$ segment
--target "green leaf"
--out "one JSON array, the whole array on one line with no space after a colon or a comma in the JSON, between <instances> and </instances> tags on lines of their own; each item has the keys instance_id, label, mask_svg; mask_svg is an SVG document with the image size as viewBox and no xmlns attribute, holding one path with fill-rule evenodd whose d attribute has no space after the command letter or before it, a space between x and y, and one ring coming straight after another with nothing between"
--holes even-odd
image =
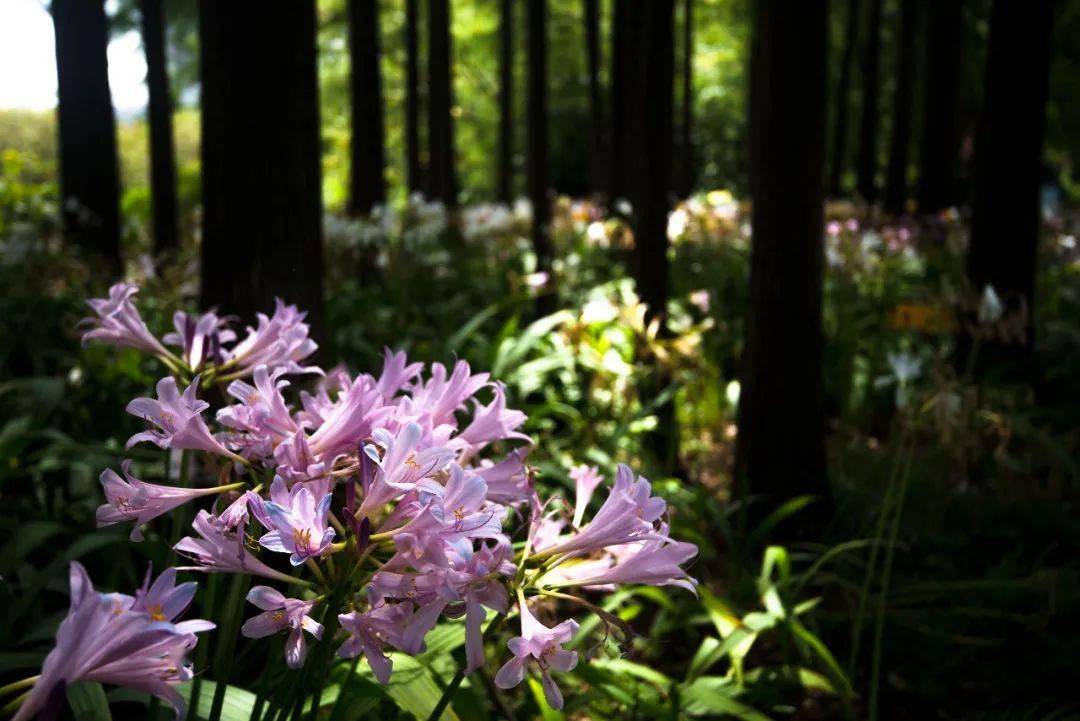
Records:
<instances>
[{"instance_id":1,"label":"green leaf","mask_svg":"<svg viewBox=\"0 0 1080 721\"><path fill-rule=\"evenodd\" d=\"M682 712L691 715L705 715L718 714L729 715L745 721L771 721L769 717L734 698L737 689L729 678L712 676L700 678L680 688L680 697L682 701Z\"/></svg>"},{"instance_id":2,"label":"green leaf","mask_svg":"<svg viewBox=\"0 0 1080 721\"><path fill-rule=\"evenodd\" d=\"M423 721L427 719L435 708L443 694L443 690L436 681L432 672L417 659L402 653L392 653L393 673L388 684L382 687L387 695L404 711ZM441 721L459 721L459 718L451 706L442 713ZM374 678L369 666L361 663L356 672L359 676L369 679Z\"/></svg>"},{"instance_id":3,"label":"green leaf","mask_svg":"<svg viewBox=\"0 0 1080 721\"><path fill-rule=\"evenodd\" d=\"M565 717L563 713L550 707L546 700L541 682L534 677L530 676L527 679L531 693L534 697L541 714L542 721L564 721Z\"/></svg>"},{"instance_id":4,"label":"green leaf","mask_svg":"<svg viewBox=\"0 0 1080 721\"><path fill-rule=\"evenodd\" d=\"M803 495L791 499L775 509L748 535L745 545L746 549L753 549L760 545L769 533L783 521L817 500L817 496Z\"/></svg>"},{"instance_id":5,"label":"green leaf","mask_svg":"<svg viewBox=\"0 0 1080 721\"><path fill-rule=\"evenodd\" d=\"M687 676L687 681L691 681L704 673L724 657L730 656L732 665L737 674L741 675L742 663L757 637L756 633L740 628L735 630L720 643L714 638L707 638L702 645L692 661Z\"/></svg>"},{"instance_id":6,"label":"green leaf","mask_svg":"<svg viewBox=\"0 0 1080 721\"><path fill-rule=\"evenodd\" d=\"M790 627L795 636L807 646L813 655L817 656L822 661L832 677L834 683L840 690L840 695L845 698L850 698L854 696L854 691L846 675L827 646L814 634L796 619L792 618L789 622Z\"/></svg>"},{"instance_id":7,"label":"green leaf","mask_svg":"<svg viewBox=\"0 0 1080 721\"><path fill-rule=\"evenodd\" d=\"M80 682L67 687L66 692L67 699L75 718L81 721L111 721L112 717L105 693L100 683L94 682Z\"/></svg>"},{"instance_id":8,"label":"green leaf","mask_svg":"<svg viewBox=\"0 0 1080 721\"><path fill-rule=\"evenodd\" d=\"M226 685L220 716L217 718L221 721L248 721L251 716L255 700L255 695L248 691L234 686ZM218 683L205 677L202 681L202 691L199 696L195 710L195 718L207 721L211 720L211 712L213 704L213 698L216 694ZM187 682L177 686L177 689L185 699L190 699L191 683Z\"/></svg>"}]
</instances>

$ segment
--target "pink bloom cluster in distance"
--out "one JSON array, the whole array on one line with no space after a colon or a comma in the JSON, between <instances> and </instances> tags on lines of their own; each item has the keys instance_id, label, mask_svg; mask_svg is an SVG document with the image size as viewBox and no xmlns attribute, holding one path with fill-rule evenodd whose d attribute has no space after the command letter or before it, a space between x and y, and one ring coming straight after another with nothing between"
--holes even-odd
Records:
<instances>
[{"instance_id":1,"label":"pink bloom cluster in distance","mask_svg":"<svg viewBox=\"0 0 1080 721\"><path fill-rule=\"evenodd\" d=\"M272 316L259 316L256 326L237 334L215 314L175 314L175 331L158 342L131 301L137 289L119 283L105 300L94 300L84 340L138 348L159 357L171 372L158 383L155 397L133 399L127 409L148 427L128 441L187 452L201 484L156 484L137 479L126 462L121 477L110 469L101 476L107 502L98 511L99 525L134 522L137 541L141 527L182 504L213 495L215 503L196 512L192 532L174 547L189 563L178 570L249 574L279 586L255 585L247 597L255 609L241 631L250 638L287 633L286 662L292 669L302 667L311 643L332 643L339 658L363 657L380 683L391 678L395 654L421 654L429 632L441 622L461 620L466 632L466 673L485 665L485 637L498 632L507 618L518 617L521 634L511 639L495 683L504 689L518 685L528 671L539 673L548 703L560 709L564 700L553 675L575 668L578 623L570 618L547 625L536 618L596 606L574 604L572 593L601 593L621 584L677 585L694 592L696 583L682 568L696 553L696 546L669 538L666 503L630 468L620 465L610 486L597 468L578 467L571 473L578 495L573 513L545 512L525 461L533 442L523 431L526 414L508 407L504 387L463 362L425 366L387 349L378 375L304 365L316 348L300 311L279 301ZM191 674L181 662L202 622L173 623L174 602L158 621L133 600L111 624L135 634L162 624L145 646L162 654L143 664L141 645L124 644L131 657L82 666L77 651L90 641L77 633L100 614L81 568L73 571L72 609L34 693L55 681L98 680L146 690L181 706L171 685ZM292 385L301 373L316 376L305 391ZM227 405L210 408L213 398L229 398Z\"/></svg>"}]
</instances>

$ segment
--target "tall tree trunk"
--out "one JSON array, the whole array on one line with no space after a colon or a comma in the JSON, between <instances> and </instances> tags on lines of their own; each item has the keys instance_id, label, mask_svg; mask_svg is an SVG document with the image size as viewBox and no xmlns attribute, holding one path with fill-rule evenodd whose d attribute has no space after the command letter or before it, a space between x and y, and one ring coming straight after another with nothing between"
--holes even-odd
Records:
<instances>
[{"instance_id":1,"label":"tall tree trunk","mask_svg":"<svg viewBox=\"0 0 1080 721\"><path fill-rule=\"evenodd\" d=\"M681 153L679 178L676 186L680 197L688 197L693 190L695 179L693 133L693 107L694 103L693 86L693 63L694 53L693 12L694 0L684 0L682 51L681 131L680 146Z\"/></svg>"},{"instance_id":2,"label":"tall tree trunk","mask_svg":"<svg viewBox=\"0 0 1080 721\"><path fill-rule=\"evenodd\" d=\"M323 276L321 229L321 163L316 55L316 17L314 0L266 0L255 9L248 3L202 0L200 7L200 52L202 117L203 229L201 304L249 320L257 313L273 310L275 296L306 310L316 339L322 336Z\"/></svg>"},{"instance_id":3,"label":"tall tree trunk","mask_svg":"<svg viewBox=\"0 0 1080 721\"><path fill-rule=\"evenodd\" d=\"M499 118L499 131L497 181L497 197L503 203L508 205L513 202L513 132L514 128L513 97L514 75L514 0L501 0L499 32L500 41Z\"/></svg>"},{"instance_id":4,"label":"tall tree trunk","mask_svg":"<svg viewBox=\"0 0 1080 721\"><path fill-rule=\"evenodd\" d=\"M419 37L418 33L419 17L418 0L405 0L405 13L406 88L405 139L407 185L410 193L422 192L425 186L421 162L420 133L420 102Z\"/></svg>"},{"instance_id":5,"label":"tall tree trunk","mask_svg":"<svg viewBox=\"0 0 1080 721\"><path fill-rule=\"evenodd\" d=\"M547 33L547 0L526 0L527 14L527 104L528 108L527 141L528 193L532 208L532 222L531 237L537 260L537 270L548 274L548 286L538 298L538 315L548 315L556 309L555 282L552 269L554 252L550 233L551 203L549 192L548 88L547 73L548 44Z\"/></svg>"},{"instance_id":6,"label":"tall tree trunk","mask_svg":"<svg viewBox=\"0 0 1080 721\"><path fill-rule=\"evenodd\" d=\"M958 88L960 68L960 34L962 30L962 0L934 0L928 7L927 53L918 185L918 200L920 213L934 213L950 206L956 199L957 171L959 144L958 115Z\"/></svg>"},{"instance_id":7,"label":"tall tree trunk","mask_svg":"<svg viewBox=\"0 0 1080 721\"><path fill-rule=\"evenodd\" d=\"M643 83L637 93L649 100L639 105L644 142L639 151L643 161L643 171L637 184L637 194L632 198L637 219L635 231L635 279L638 294L647 307L646 316L649 321L658 317L663 325L668 298L667 218L670 207L671 159L673 147L674 33L674 0L652 0L642 6L641 26L644 30L640 51L644 60L642 76Z\"/></svg>"},{"instance_id":8,"label":"tall tree trunk","mask_svg":"<svg viewBox=\"0 0 1080 721\"><path fill-rule=\"evenodd\" d=\"M908 193L907 173L908 169L917 40L917 0L900 0L900 32L895 63L897 72L892 111L892 123L884 202L886 211L898 216L904 211Z\"/></svg>"},{"instance_id":9,"label":"tall tree trunk","mask_svg":"<svg viewBox=\"0 0 1080 721\"><path fill-rule=\"evenodd\" d=\"M873 204L877 198L876 178L878 162L879 112L879 75L883 0L870 0L870 6L868 15L862 65L863 100L861 111L859 156L857 166L857 189L861 197L868 203Z\"/></svg>"},{"instance_id":10,"label":"tall tree trunk","mask_svg":"<svg viewBox=\"0 0 1080 721\"><path fill-rule=\"evenodd\" d=\"M763 494L775 502L801 493L827 493L824 445L822 296L823 282L823 177L825 112L827 8L826 0L762 0L756 4L752 38L749 117L750 137L750 181L753 231L737 442L736 479L744 493Z\"/></svg>"},{"instance_id":11,"label":"tall tree trunk","mask_svg":"<svg viewBox=\"0 0 1080 721\"><path fill-rule=\"evenodd\" d=\"M452 104L451 35L449 0L429 0L428 7L428 135L430 188L432 197L442 201L449 207L454 208L457 204L457 186L451 108Z\"/></svg>"},{"instance_id":12,"label":"tall tree trunk","mask_svg":"<svg viewBox=\"0 0 1080 721\"><path fill-rule=\"evenodd\" d=\"M106 266L113 277L122 273L120 242L119 180L114 114L108 81L107 51L108 29L103 0L53 0L51 7L54 25L58 88L58 106L57 113L63 226L66 239Z\"/></svg>"},{"instance_id":13,"label":"tall tree trunk","mask_svg":"<svg viewBox=\"0 0 1080 721\"><path fill-rule=\"evenodd\" d=\"M1021 0L994 0L991 19L983 106L976 146L975 191L967 269L973 288L978 292L989 283L1004 301L1007 312L1024 312L1028 318L1026 344L1029 350L1034 338L1031 316L1035 286L1039 223L1038 203L1042 145L1046 120L1053 7L1052 2L1025 2Z\"/></svg>"},{"instance_id":14,"label":"tall tree trunk","mask_svg":"<svg viewBox=\"0 0 1080 721\"><path fill-rule=\"evenodd\" d=\"M658 321L660 335L667 335L666 319L669 283L667 223L672 185L672 159L674 144L674 0L652 0L641 7L640 24L642 28L640 85L635 92L642 100L638 103L641 164L633 198L636 219L633 269L637 293L646 307L646 322ZM666 474L675 473L678 451L678 431L673 403L669 400L656 409L657 427L646 440L656 458L659 469ZM660 364L656 363L655 376L642 387L646 397L656 397L670 382L670 377Z\"/></svg>"},{"instance_id":15,"label":"tall tree trunk","mask_svg":"<svg viewBox=\"0 0 1080 721\"><path fill-rule=\"evenodd\" d=\"M834 106L835 112L833 131L832 153L828 185L828 194L833 197L840 197L843 191L843 175L848 159L847 151L850 87L855 50L857 45L861 0L848 0L847 9L844 46Z\"/></svg>"},{"instance_id":16,"label":"tall tree trunk","mask_svg":"<svg viewBox=\"0 0 1080 721\"><path fill-rule=\"evenodd\" d=\"M177 179L173 137L172 112L172 101L167 67L164 25L163 0L140 0L142 35L147 67L148 115L153 225L153 244L155 257L175 255L179 248L179 234L177 196Z\"/></svg>"},{"instance_id":17,"label":"tall tree trunk","mask_svg":"<svg viewBox=\"0 0 1080 721\"><path fill-rule=\"evenodd\" d=\"M636 194L635 185L641 167L640 107L644 100L641 91L641 40L642 32L641 17L644 4L634 0L614 0L613 33L612 106L612 141L609 159L611 176L610 185L610 200L630 199Z\"/></svg>"},{"instance_id":18,"label":"tall tree trunk","mask_svg":"<svg viewBox=\"0 0 1080 721\"><path fill-rule=\"evenodd\" d=\"M352 66L351 75L352 116L350 214L369 214L375 206L384 204L386 200L383 100L380 61L379 16L378 0L348 0L348 35Z\"/></svg>"},{"instance_id":19,"label":"tall tree trunk","mask_svg":"<svg viewBox=\"0 0 1080 721\"><path fill-rule=\"evenodd\" d=\"M587 57L590 122L590 190L594 195L603 196L607 185L607 176L605 146L605 118L600 77L601 73L602 57L600 38L600 0L584 0L584 17Z\"/></svg>"}]
</instances>

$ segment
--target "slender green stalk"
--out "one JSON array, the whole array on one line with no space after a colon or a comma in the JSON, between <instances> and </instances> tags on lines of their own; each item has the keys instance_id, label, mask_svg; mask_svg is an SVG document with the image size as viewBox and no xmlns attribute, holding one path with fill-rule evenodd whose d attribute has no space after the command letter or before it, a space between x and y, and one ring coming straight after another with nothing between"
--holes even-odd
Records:
<instances>
[{"instance_id":1,"label":"slender green stalk","mask_svg":"<svg viewBox=\"0 0 1080 721\"><path fill-rule=\"evenodd\" d=\"M32 687L40 678L40 675L36 675L6 685L0 688L0 696L16 691Z\"/></svg>"},{"instance_id":2,"label":"slender green stalk","mask_svg":"<svg viewBox=\"0 0 1080 721\"><path fill-rule=\"evenodd\" d=\"M11 701L0 709L0 714L6 715L14 713L25 701L33 690L28 690Z\"/></svg>"},{"instance_id":3,"label":"slender green stalk","mask_svg":"<svg viewBox=\"0 0 1080 721\"><path fill-rule=\"evenodd\" d=\"M465 666L460 666L457 671L429 716L427 721L439 721L452 700L465 677ZM483 641L485 641L502 626L506 619L506 614L500 612L489 624L483 635Z\"/></svg>"},{"instance_id":4,"label":"slender green stalk","mask_svg":"<svg viewBox=\"0 0 1080 721\"><path fill-rule=\"evenodd\" d=\"M877 721L878 713L878 697L880 685L880 675L882 659L884 620L894 555L904 503L906 498L910 466L914 451L913 447L908 454L904 470L900 477L896 511L893 517L888 546L882 572L882 581L878 599L878 606L875 621L869 706L869 721Z\"/></svg>"},{"instance_id":5,"label":"slender green stalk","mask_svg":"<svg viewBox=\"0 0 1080 721\"><path fill-rule=\"evenodd\" d=\"M244 599L250 584L250 575L236 574L232 579L223 613L225 620L225 625L219 638L215 660L215 672L218 676L210 714L210 721L218 721L221 713L235 654L235 650L240 628L240 621L243 613Z\"/></svg>"},{"instance_id":6,"label":"slender green stalk","mask_svg":"<svg viewBox=\"0 0 1080 721\"><path fill-rule=\"evenodd\" d=\"M888 479L880 510L875 523L875 528L871 543L871 549L853 624L852 644L849 658L848 669L849 676L854 677L870 590L876 570L881 543L889 513L894 502L898 474L903 463L905 440L906 436L901 435L896 457Z\"/></svg>"},{"instance_id":7,"label":"slender green stalk","mask_svg":"<svg viewBox=\"0 0 1080 721\"><path fill-rule=\"evenodd\" d=\"M190 695L188 702L187 721L194 721L197 717L198 702L201 694L203 671L206 667L209 654L209 642L205 641L197 646L195 664L196 672L192 680ZM214 618L217 602L218 589L222 578L217 574L211 574L207 582L207 589L205 609L206 617Z\"/></svg>"}]
</instances>

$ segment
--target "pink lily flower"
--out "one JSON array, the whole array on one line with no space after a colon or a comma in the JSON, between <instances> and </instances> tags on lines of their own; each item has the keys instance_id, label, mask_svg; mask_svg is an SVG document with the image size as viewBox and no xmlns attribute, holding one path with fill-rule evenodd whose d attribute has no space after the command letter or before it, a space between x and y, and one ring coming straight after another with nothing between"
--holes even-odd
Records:
<instances>
[{"instance_id":1,"label":"pink lily flower","mask_svg":"<svg viewBox=\"0 0 1080 721\"><path fill-rule=\"evenodd\" d=\"M175 380L172 376L160 379L156 388L158 398L137 398L131 401L126 408L127 412L144 420L152 427L148 430L133 435L126 444L127 449L140 442L149 441L161 448L200 450L224 456L240 463L247 463L244 459L230 451L212 436L201 414L209 407L208 403L197 398L198 376L194 379L181 396Z\"/></svg>"},{"instance_id":2,"label":"pink lily flower","mask_svg":"<svg viewBox=\"0 0 1080 721\"><path fill-rule=\"evenodd\" d=\"M377 429L371 433L375 445L366 445L363 450L378 468L371 485L361 504L360 513L366 515L415 487L418 481L445 468L454 457L454 452L444 447L418 448L423 434L421 426L416 423L408 423L395 436L384 429Z\"/></svg>"},{"instance_id":3,"label":"pink lily flower","mask_svg":"<svg viewBox=\"0 0 1080 721\"><path fill-rule=\"evenodd\" d=\"M425 383L419 382L411 389L412 401L416 407L424 409L430 416L433 425L449 424L456 425L455 412L463 406L464 402L488 382L489 374L483 373L472 375L469 364L464 361L457 361L452 374L448 380L445 366L439 363L431 364L431 378Z\"/></svg>"},{"instance_id":4,"label":"pink lily flower","mask_svg":"<svg viewBox=\"0 0 1080 721\"><path fill-rule=\"evenodd\" d=\"M647 480L636 476L629 467L619 464L616 479L607 499L590 522L577 533L556 543L543 551L545 555L580 553L600 550L604 548L642 540L655 536L654 522L662 516L666 509L666 503L661 497L651 495L651 486Z\"/></svg>"},{"instance_id":5,"label":"pink lily flower","mask_svg":"<svg viewBox=\"0 0 1080 721\"><path fill-rule=\"evenodd\" d=\"M286 305L280 298L275 300L275 308L272 318L261 313L257 314L258 328L248 328L246 337L230 350L228 364L240 367L239 374L243 375L260 365L265 365L273 369L282 368L289 374L322 373L316 366L303 367L299 363L314 353L318 345L308 337L309 326L303 321L307 313L298 312L296 305Z\"/></svg>"},{"instance_id":6,"label":"pink lily flower","mask_svg":"<svg viewBox=\"0 0 1080 721\"><path fill-rule=\"evenodd\" d=\"M596 487L603 482L603 477L595 466L577 465L570 472L571 479L575 481L576 498L574 515L572 524L575 529L580 527L589 502Z\"/></svg>"},{"instance_id":7,"label":"pink lily flower","mask_svg":"<svg viewBox=\"0 0 1080 721\"><path fill-rule=\"evenodd\" d=\"M99 477L108 503L101 505L96 512L97 527L101 527L131 520L136 521L131 533L131 540L138 542L144 539L140 526L196 498L220 493L230 487L196 488L183 488L147 483L131 475L131 460L125 460L122 464L123 479L111 469L106 469Z\"/></svg>"},{"instance_id":8,"label":"pink lily flower","mask_svg":"<svg viewBox=\"0 0 1080 721\"><path fill-rule=\"evenodd\" d=\"M304 634L306 632L321 640L324 627L308 615L317 601L306 601L286 597L278 591L267 586L255 586L247 593L247 600L264 611L246 621L240 630L243 636L250 638L261 638L289 628L290 632L285 647L287 667L295 669L302 667L307 655L307 647Z\"/></svg>"},{"instance_id":9,"label":"pink lily flower","mask_svg":"<svg viewBox=\"0 0 1080 721\"><path fill-rule=\"evenodd\" d=\"M414 379L422 371L423 363L408 363L406 354L402 351L394 353L387 347L384 351L384 361L383 368L377 383L377 388L384 400L389 401L401 388Z\"/></svg>"},{"instance_id":10,"label":"pink lily flower","mask_svg":"<svg viewBox=\"0 0 1080 721\"><path fill-rule=\"evenodd\" d=\"M122 282L110 286L108 299L92 299L87 302L97 316L81 320L79 325L86 330L81 339L84 346L91 341L99 340L121 347L131 347L148 353L167 357L171 355L157 338L150 332L130 298L140 290L134 285Z\"/></svg>"},{"instance_id":11,"label":"pink lily flower","mask_svg":"<svg viewBox=\"0 0 1080 721\"><path fill-rule=\"evenodd\" d=\"M139 690L161 698L172 706L178 719L184 714L185 702L174 686L192 678L192 672L185 655L196 646L196 633L214 628L214 624L200 620L172 623L170 618L189 593L187 583L172 589L175 574L164 575L137 599L119 594L102 594L95 591L85 570L78 562L72 562L70 572L71 606L56 635L56 645L45 660L40 678L14 717L15 721L31 719L53 705L64 687L78 682L92 681ZM157 615L147 611L147 600L153 608L159 598L163 605Z\"/></svg>"},{"instance_id":12,"label":"pink lily flower","mask_svg":"<svg viewBox=\"0 0 1080 721\"><path fill-rule=\"evenodd\" d=\"M254 386L240 380L233 381L227 388L228 394L240 401L218 411L217 420L223 425L238 432L233 437L239 441L244 455L253 458L270 458L279 444L297 432L298 428L281 393L290 384L278 378L285 373L283 368L276 369L271 373L264 364L254 369Z\"/></svg>"},{"instance_id":13,"label":"pink lily flower","mask_svg":"<svg viewBox=\"0 0 1080 721\"><path fill-rule=\"evenodd\" d=\"M219 364L223 359L222 344L235 340L235 333L226 327L224 319L220 319L213 311L197 316L181 311L176 311L172 319L176 331L166 334L162 340L166 343L180 348L182 357L191 370L198 370L205 360Z\"/></svg>"},{"instance_id":14,"label":"pink lily flower","mask_svg":"<svg viewBox=\"0 0 1080 721\"><path fill-rule=\"evenodd\" d=\"M290 561L293 566L299 566L308 558L321 556L327 551L335 536L335 530L327 524L332 494L326 493L317 503L309 487L303 484L296 484L290 492L286 488L280 476L275 478L271 488L271 501L262 502L271 530L259 539L260 545L272 551L290 553Z\"/></svg>"},{"instance_id":15,"label":"pink lily flower","mask_svg":"<svg viewBox=\"0 0 1080 721\"><path fill-rule=\"evenodd\" d=\"M338 616L341 627L350 635L337 652L337 656L345 658L353 658L362 653L367 661L376 679L382 684L388 683L394 662L386 655L387 646L394 646L400 648L402 631L412 613L412 604L407 602L394 604L380 603L365 612L354 611Z\"/></svg>"},{"instance_id":16,"label":"pink lily flower","mask_svg":"<svg viewBox=\"0 0 1080 721\"><path fill-rule=\"evenodd\" d=\"M482 477L487 484L487 499L494 503L509 505L521 504L529 500L530 494L524 459L528 453L528 448L520 448L511 452L502 460L495 463L486 462L480 466L471 468L471 471Z\"/></svg>"},{"instance_id":17,"label":"pink lily flower","mask_svg":"<svg viewBox=\"0 0 1080 721\"><path fill-rule=\"evenodd\" d=\"M508 646L514 656L501 667L494 680L497 687L507 689L515 687L523 680L526 666L535 664L540 671L546 701L553 709L563 708L563 695L550 674L552 670L566 672L574 669L578 660L577 653L563 649L562 645L570 641L578 629L578 623L572 620L564 621L553 628L546 627L533 617L523 597L519 604L521 616L521 636L510 639Z\"/></svg>"},{"instance_id":18,"label":"pink lily flower","mask_svg":"<svg viewBox=\"0 0 1080 721\"><path fill-rule=\"evenodd\" d=\"M474 399L475 411L472 422L450 442L451 447L465 449L467 454L475 453L493 441L514 439L532 442L530 437L515 430L523 425L527 418L526 414L518 410L507 409L506 405L505 390L502 384L494 384L493 399L487 407Z\"/></svg>"},{"instance_id":19,"label":"pink lily flower","mask_svg":"<svg viewBox=\"0 0 1080 721\"><path fill-rule=\"evenodd\" d=\"M196 570L210 572L245 573L259 576L288 583L295 583L297 579L273 569L259 560L244 546L242 537L235 533L227 532L206 510L200 510L193 523L193 527L200 538L186 537L180 540L174 547L177 552L195 561L198 565L190 567L181 567L177 570Z\"/></svg>"},{"instance_id":20,"label":"pink lily flower","mask_svg":"<svg viewBox=\"0 0 1080 721\"><path fill-rule=\"evenodd\" d=\"M644 584L656 586L672 585L681 587L697 595L696 589L697 581L688 575L681 566L696 556L699 550L695 544L675 541L669 538L667 526L662 523L658 535L643 541L612 548L609 557L598 559L587 559L580 562L558 565L543 578L542 582L550 587L581 586L587 587L632 584Z\"/></svg>"}]
</instances>

